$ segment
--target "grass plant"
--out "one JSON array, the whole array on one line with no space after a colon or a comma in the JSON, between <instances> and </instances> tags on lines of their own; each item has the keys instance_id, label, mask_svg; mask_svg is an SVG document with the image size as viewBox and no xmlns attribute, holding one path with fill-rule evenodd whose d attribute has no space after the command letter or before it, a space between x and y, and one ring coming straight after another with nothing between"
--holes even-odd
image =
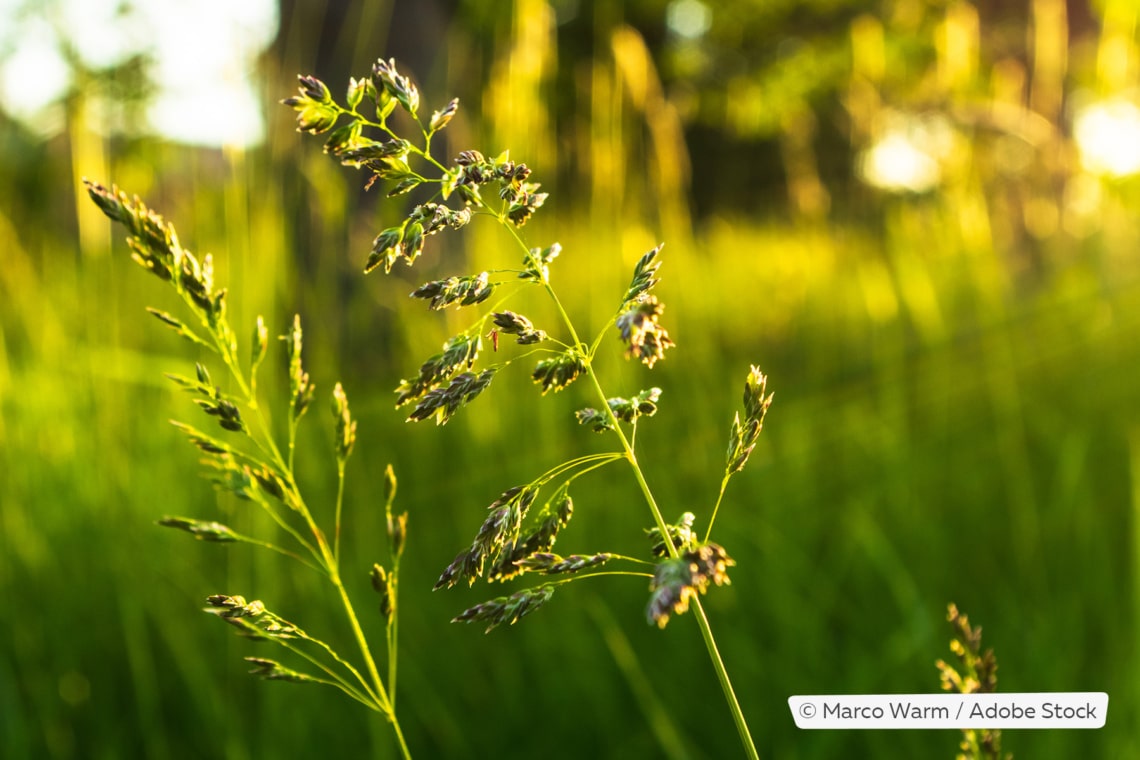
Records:
<instances>
[{"instance_id":1,"label":"grass plant","mask_svg":"<svg viewBox=\"0 0 1140 760\"><path fill-rule=\"evenodd\" d=\"M660 321L664 307L652 290L658 282L660 244L644 254L635 266L630 284L603 328L588 342L582 339L551 282L551 268L562 247L530 248L518 231L547 199L528 167L503 153L491 160L476 150L463 150L449 168L432 155L431 140L458 112L456 98L422 122L418 88L389 61L379 60L369 76L350 80L345 107L336 103L322 81L302 75L299 94L283 102L296 110L300 132L329 134L324 149L342 163L369 171L368 187L378 180L395 181L387 197L403 196L425 186L432 196L415 206L400 225L382 230L375 238L364 272L412 263L422 254L426 238L484 216L498 223L521 252L522 265L426 282L410 294L433 310L480 306L481 312L396 389L398 407L414 404L407 420L445 423L488 388L498 372L515 362L538 357L530 376L545 396L581 379L594 391L599 405L576 410L575 417L586 430L613 435L619 448L565 460L525 484L509 487L491 505L473 541L442 571L435 589L478 580L506 581L528 573L555 579L466 608L452 622L482 622L488 631L537 611L565 583L606 576L635 577L648 582L647 622L664 629L671 617L692 610L746 755L759 757L700 599L712 585L726 585L732 557L709 537L730 478L744 467L756 444L773 397L762 372L753 365L744 384L744 415L733 419L719 491L701 536L690 511L667 523L634 451L639 422L656 414L663 390L651 386L627 398L607 395L593 361L613 328L629 357L651 369L675 344ZM228 291L215 283L212 256L199 258L182 246L172 224L124 191L84 180L90 198L108 218L126 228L133 260L173 288L192 320L151 307L148 312L178 336L213 353L229 377L223 390L204 363L196 364L194 377L168 374L222 430L220 437L183 422L174 423L200 452L215 486L264 510L288 540L286 544L245 535L218 521L167 515L158 523L207 542L248 544L282 554L325 576L341 602L364 667L358 668L329 645L256 601L228 592L208 596L206 608L249 638L271 640L308 664L308 673L265 657L248 657L254 675L270 680L326 684L386 717L404 757L411 755L395 712L398 577L406 534L406 514L394 516L395 477L389 465L385 478L389 565L373 564L371 578L386 625L387 675L382 675L341 576L341 537L346 465L355 445L357 425L340 382L332 391L337 490L330 537L306 502L294 472L298 425L314 400L315 387L302 362L303 332L299 314L284 335L289 384L285 441L279 444L257 394L258 374L269 350L269 330L258 315L245 362L228 315ZM653 520L646 532L646 559L606 552L562 556L551 551L575 512L570 490L576 480L617 461L628 464ZM511 295L525 287L540 287L557 309L563 338L556 338L506 306ZM488 341L496 354L507 335L523 352L473 371ZM419 130L419 146L399 136L388 121L399 106ZM408 158L418 158L432 178L412 169ZM365 103L375 110L374 119L357 110ZM365 128L380 131L383 141L364 135ZM488 205L482 195L494 191L499 201Z\"/></svg>"},{"instance_id":2,"label":"grass plant","mask_svg":"<svg viewBox=\"0 0 1140 760\"><path fill-rule=\"evenodd\" d=\"M374 563L370 575L386 625L387 673L383 676L341 575L341 536L346 464L356 443L357 424L351 414L346 393L339 382L333 387L331 407L335 431L334 446L338 487L330 533L320 525L320 516L311 509L295 477L294 459L299 424L315 398L315 386L302 362L303 332L299 315L280 338L286 348L289 386L285 443L279 443L258 398L258 373L269 352L269 331L262 317L257 317L245 362L241 357L241 345L227 315L228 291L215 283L212 256L198 257L181 245L174 227L137 198L91 181L84 181L90 198L110 219L126 228L133 261L171 286L192 318L189 322L161 309L147 309L154 317L180 337L213 353L227 374L226 389L214 381L206 364L197 363L193 377L170 374L167 378L193 396L196 404L222 429L216 436L184 422L173 423L203 455L202 463L215 487L265 511L287 543L243 535L221 522L178 516L163 517L158 524L181 531L199 540L222 544L243 543L283 554L326 578L340 602L363 666L354 665L331 646L267 608L261 600L247 601L243 595L223 593L208 596L206 611L234 626L242 637L274 642L306 665L303 671L266 657L247 657L254 675L269 680L329 685L361 704L383 715L391 725L402 756L411 756L395 711L397 668L397 597L400 561L406 538L407 514L392 513L397 481L390 465L384 474L385 510L388 538L388 567Z\"/></svg>"},{"instance_id":3,"label":"grass plant","mask_svg":"<svg viewBox=\"0 0 1140 760\"><path fill-rule=\"evenodd\" d=\"M530 247L520 231L548 199L526 164L513 160L507 150L490 159L478 150L463 150L446 165L432 153L432 140L455 117L460 104L455 98L425 119L418 88L392 61L380 59L368 76L350 79L343 106L320 79L301 75L298 94L282 102L296 110L299 131L326 136L323 150L336 160L368 173L366 188L384 180L389 198L418 193L423 195L401 222L377 233L363 271L414 264L424 251L427 238L485 219L502 228L507 246L517 250L519 264L426 282L409 294L437 311L451 307L476 311L466 326L397 387L397 407L414 405L407 420L445 423L487 389L497 374L516 362L533 361L530 377L545 396L580 381L588 386L598 405L576 410L577 422L593 432L613 435L617 449L572 458L549 468L529 482L509 487L491 504L473 540L442 572L434 588L448 588L462 582L505 581L527 574L557 578L475 605L457 615L453 622L481 622L488 632L502 623L514 623L545 605L564 584L604 576L630 576L648 580L650 595L645 611L648 621L664 629L671 616L692 611L747 756L759 756L700 599L711 586L729 583L727 569L735 563L724 548L710 538L730 478L744 468L755 446L772 399L765 374L752 365L744 382L743 413L732 420L720 488L701 529L693 512L685 511L675 523L667 523L635 451L639 426L658 411L662 388L642 388L628 397L609 395L594 362L613 330L626 355L651 369L675 344L661 321L664 307L653 290L659 279L661 244L644 253L635 267L628 287L597 334L584 337L566 310L552 278L562 246ZM646 559L606 551L564 557L551 551L575 512L570 490L579 478L619 461L627 464L651 516ZM506 308L527 288L541 289L557 313L556 327L540 330L529 317ZM502 359L500 342L511 338L521 349ZM494 358L486 360L486 338Z\"/></svg>"}]
</instances>

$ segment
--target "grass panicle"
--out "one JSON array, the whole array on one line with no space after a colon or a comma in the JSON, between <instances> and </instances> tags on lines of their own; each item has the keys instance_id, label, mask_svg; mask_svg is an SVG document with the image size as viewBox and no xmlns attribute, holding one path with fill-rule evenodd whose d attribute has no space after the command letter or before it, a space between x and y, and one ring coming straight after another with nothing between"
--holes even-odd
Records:
<instances>
[{"instance_id":1,"label":"grass panicle","mask_svg":"<svg viewBox=\"0 0 1140 760\"><path fill-rule=\"evenodd\" d=\"M629 561L635 569L616 573L650 579L649 621L663 628L670 616L685 613L711 585L725 585L731 560L721 545L696 538L693 513L687 513L680 526L667 526L633 449L640 419L655 415L663 391L654 387L627 397L607 395L593 363L611 327L615 328L627 356L652 369L675 344L661 321L665 306L653 290L660 282L660 244L641 256L610 320L590 342L583 341L551 283L550 269L562 250L557 242L545 248L527 246L519 231L548 199L526 164L515 162L505 150L493 158L478 150L465 149L448 162L432 154L432 139L456 114L460 103L453 99L426 122L418 115L420 93L394 60L379 60L370 78L350 79L345 105L337 104L323 84L311 77L301 77L299 95L282 102L296 109L298 130L316 135L331 130L324 149L343 164L367 172L366 188L380 181L389 185L388 197L415 194L401 223L379 231L367 256L364 271L390 270L399 260L410 266L425 252L425 238L448 229L458 229L480 217L500 224L510 245L522 249L522 269L514 271L522 283L542 289L552 304L562 324L539 329L519 312L499 307L514 295L514 290L485 313L477 310L495 287L486 271L428 282L410 294L435 311L450 306L473 307L470 326L422 364L417 376L399 383L396 406L417 403L409 421L432 419L441 424L485 391L495 373L513 360L480 368L482 336L488 336L497 355L503 334L537 355L530 377L544 395L583 380L599 405L577 410L576 419L593 431L613 435L618 451L562 463L528 485L511 488L492 504L471 545L455 556L436 582L437 589L477 580L504 581L529 572L566 575L559 583L615 573L608 568L615 561ZM567 501L569 483L598 467L625 460L643 493L662 552L651 562L603 552L562 557L551 552L555 536L570 516L553 509L529 515L530 504L550 482ZM766 378L753 366L746 383L745 418L734 421L728 459L719 495L709 514L709 532L731 475L741 470L754 447L772 396L764 394ZM488 623L487 630L527 615L550 599L555 585L549 582L466 609L455 621ZM695 616L747 754L755 758L756 751L704 612ZM399 132L387 118L398 106L410 117L411 129ZM607 571L591 573L605 563Z\"/></svg>"},{"instance_id":2,"label":"grass panicle","mask_svg":"<svg viewBox=\"0 0 1140 760\"><path fill-rule=\"evenodd\" d=\"M960 612L953 602L948 607L947 619L953 631L950 648L958 663L957 667L939 658L937 662L942 690L963 694L994 693L997 689L997 661L992 649L981 651L982 628L970 626L968 617ZM1011 754L1003 754L1001 747L1001 729L962 729L963 738L959 746L958 760L1010 760Z\"/></svg>"},{"instance_id":3,"label":"grass panicle","mask_svg":"<svg viewBox=\"0 0 1140 760\"><path fill-rule=\"evenodd\" d=\"M615 558L614 554L605 552L592 555L572 555L565 557L549 552L532 552L516 562L521 568L546 575L568 574L575 573L581 570L602 565Z\"/></svg>"},{"instance_id":4,"label":"grass panicle","mask_svg":"<svg viewBox=\"0 0 1140 760\"><path fill-rule=\"evenodd\" d=\"M542 585L521 590L510 595L499 597L483 602L465 610L453 619L452 622L487 622L485 633L504 623L512 625L525 616L535 611L548 601L554 593L554 585Z\"/></svg>"},{"instance_id":5,"label":"grass panicle","mask_svg":"<svg viewBox=\"0 0 1140 760\"><path fill-rule=\"evenodd\" d=\"M706 592L711 582L718 586L730 583L726 568L735 564L722 547L714 543L706 543L683 552L679 557L666 559L658 562L650 588L652 593L647 609L647 619L661 628L665 627L672 614L680 615L688 611L690 602Z\"/></svg>"},{"instance_id":6,"label":"grass panicle","mask_svg":"<svg viewBox=\"0 0 1140 760\"><path fill-rule=\"evenodd\" d=\"M265 539L241 535L223 523L187 517L164 516L158 524L190 534L197 540L221 544L248 544L282 554L323 575L333 588L358 649L359 668L326 644L267 609L261 601L248 602L240 595L218 594L207 597L207 611L236 627L242 636L279 644L309 672L265 658L246 658L257 667L250 672L264 679L326 684L382 715L391 723L401 755L411 757L394 709L398 622L396 602L400 559L405 541L407 514L392 515L396 479L389 466L385 476L389 538L389 567L373 566L372 576L383 599L379 610L386 624L387 679L382 676L341 577L340 539L346 465L356 444L357 428L344 387L336 382L331 400L338 485L331 540L321 521L330 517L310 511L294 473L294 453L299 424L315 397L316 387L303 365L304 338L300 316L295 316L281 339L285 343L289 391L284 411L288 437L282 448L257 393L257 375L269 350L269 332L264 318L258 315L244 363L227 312L227 290L215 286L212 257L198 258L180 245L175 228L137 198L95 182L85 181L89 196L107 217L125 227L134 262L169 284L181 298L188 320L154 308L147 311L178 335L215 353L221 374L199 361L192 377L169 373L168 379L194 397L194 403L221 428L216 436L183 422L173 423L204 456L203 465L215 487L265 511L279 529ZM300 95L292 100L305 131L318 132L330 127L331 95L319 80L304 78Z\"/></svg>"}]
</instances>

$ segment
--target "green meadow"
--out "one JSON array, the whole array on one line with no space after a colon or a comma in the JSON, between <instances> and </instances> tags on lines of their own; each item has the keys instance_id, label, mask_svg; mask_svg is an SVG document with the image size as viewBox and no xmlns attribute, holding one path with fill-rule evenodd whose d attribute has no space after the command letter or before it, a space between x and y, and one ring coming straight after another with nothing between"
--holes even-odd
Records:
<instances>
[{"instance_id":1,"label":"green meadow","mask_svg":"<svg viewBox=\"0 0 1140 760\"><path fill-rule=\"evenodd\" d=\"M799 731L786 705L789 695L936 692L951 633L945 614L951 601L984 630L983 645L997 654L999 691L1106 691L1111 701L1103 730L1003 731L1002 748L1020 758L1140 757L1140 179L1090 168L1073 133L1071 106L1081 98L1130 97L1140 85L1135 10L1108 0L1068 26L1072 52L1053 70L1042 64L1043 19L1064 3L1032 2L1038 38L963 3L845 3L826 29L756 75L755 93L726 75L722 100L690 86L662 36L637 25L662 3L641 3L541 31L555 6L521 0L495 13L465 2L409 66L431 111L458 94L462 105L444 150L477 149L527 162L551 198L522 232L529 246L563 245L550 275L573 318L591 334L614 312L640 255L664 240L658 293L675 347L653 370L624 359L616 333L606 338L596 366L612 394L662 387L659 412L638 425L638 457L669 521L690 510L706 520L716 498L731 423L750 364L762 368L776 397L749 467L730 482L715 534L735 560L730 582L701 597L762 758L955 757L958 731ZM367 572L385 549L383 470L391 462L410 523L401 573L398 716L416 757L737 757L741 747L692 616L677 616L664 631L646 623L647 582L617 577L567 585L537 614L491 631L447 621L469 606L515 589L500 584L430 590L501 491L581 453L611 450L608 441L575 423L573 411L595 402L583 386L542 397L523 366L512 367L447 426L405 422L392 390L467 322L464 311L430 312L406 295L426 280L519 264L513 240L490 222L430 238L416 267L360 274L374 236L403 210L295 130L294 113L276 102L294 93L297 73L319 75L340 98L344 81L400 50L400 13L350 9L329 55L296 8L255 72L267 121L265 142L248 148L199 148L152 136L106 133L95 106L117 74L82 84L67 97L62 128L50 137L0 116L0 749L3 758L397 757L387 724L329 688L254 679L242 657L276 655L200 611L210 593L258 599L349 653L351 638L318 576L274 553L197 541L154 524L166 514L221 521L246 534L273 535L274 526L246 503L214 491L173 419L206 426L190 396L164 378L210 358L147 315L146 306L177 312L172 293L133 264L122 236L85 196L82 177L118 185L173 221L186 248L211 254L243 342L261 314L276 337L300 314L316 399L297 440L297 475L315 513L330 521L337 488L329 394L342 381L360 427L345 490L344 576L371 637L385 634ZM645 555L650 517L629 471L613 466L577 482L574 521L559 540L558 552ZM952 135L935 185L906 191L874 186L857 170L888 112L937 115ZM274 339L261 377L277 431L287 382L285 348ZM963 38L976 63L967 68L943 41ZM1009 74L1013 36L1025 54L1022 81ZM526 312L539 326L554 316L537 295ZM354 25L392 21L385 35L366 39ZM750 123L736 97L773 112ZM1022 109L1000 125L969 114L1003 114ZM809 79L829 83L829 91L801 92ZM782 16L764 27L778 41Z\"/></svg>"}]
</instances>

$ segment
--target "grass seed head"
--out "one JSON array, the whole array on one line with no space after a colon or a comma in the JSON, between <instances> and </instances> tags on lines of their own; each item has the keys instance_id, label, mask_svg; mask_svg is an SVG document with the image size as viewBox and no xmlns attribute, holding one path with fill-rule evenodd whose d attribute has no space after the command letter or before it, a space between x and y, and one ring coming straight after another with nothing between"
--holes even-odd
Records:
<instances>
[{"instance_id":1,"label":"grass seed head","mask_svg":"<svg viewBox=\"0 0 1140 760\"><path fill-rule=\"evenodd\" d=\"M502 333L516 336L516 342L521 345L531 345L546 340L547 335L544 331L535 329L529 318L511 311L492 313L493 322Z\"/></svg>"},{"instance_id":2,"label":"grass seed head","mask_svg":"<svg viewBox=\"0 0 1140 760\"><path fill-rule=\"evenodd\" d=\"M414 117L418 110L420 99L419 91L407 76L402 75L398 72L395 59L386 60L380 59L372 67L372 81L378 91L383 91L393 98L410 114Z\"/></svg>"},{"instance_id":3,"label":"grass seed head","mask_svg":"<svg viewBox=\"0 0 1140 760\"><path fill-rule=\"evenodd\" d=\"M709 584L724 585L729 583L727 568L735 564L722 547L710 542L685 552L676 558L666 559L658 563L650 588L652 595L646 611L648 622L664 629L672 614L682 614L687 612L691 601L696 595L706 593Z\"/></svg>"},{"instance_id":4,"label":"grass seed head","mask_svg":"<svg viewBox=\"0 0 1140 760\"><path fill-rule=\"evenodd\" d=\"M634 275L630 286L623 300L623 308L632 304L654 287L661 280L655 276L661 264L656 255L663 249L663 243L644 254L635 266Z\"/></svg>"},{"instance_id":5,"label":"grass seed head","mask_svg":"<svg viewBox=\"0 0 1140 760\"><path fill-rule=\"evenodd\" d=\"M442 129L447 126L458 111L459 103L458 98L453 98L443 109L433 112L429 125L429 133L434 133Z\"/></svg>"},{"instance_id":6,"label":"grass seed head","mask_svg":"<svg viewBox=\"0 0 1140 760\"><path fill-rule=\"evenodd\" d=\"M434 417L438 425L446 424L460 408L474 399L487 388L497 372L497 368L488 368L477 374L470 372L462 372L452 378L446 387L436 386L424 393L420 401L409 416L407 421L420 421Z\"/></svg>"},{"instance_id":7,"label":"grass seed head","mask_svg":"<svg viewBox=\"0 0 1140 760\"><path fill-rule=\"evenodd\" d=\"M548 575L563 574L572 574L588 568L600 566L611 560L614 555L610 553L600 553L592 555L572 555L565 557L550 552L539 552L530 555L524 559L515 561L517 565L526 570L533 571Z\"/></svg>"},{"instance_id":8,"label":"grass seed head","mask_svg":"<svg viewBox=\"0 0 1140 760\"><path fill-rule=\"evenodd\" d=\"M958 661L957 668L941 659L936 661L942 689L959 693L992 693L996 691L997 677L997 661L992 649L981 652L981 628L971 626L966 615L961 614L956 605L950 603L947 618L954 634L949 646ZM1001 753L1001 731L997 729L962 729L964 737L960 745L963 752L958 757L973 760L997 760L1012 757Z\"/></svg>"},{"instance_id":9,"label":"grass seed head","mask_svg":"<svg viewBox=\"0 0 1140 760\"><path fill-rule=\"evenodd\" d=\"M676 523L666 526L669 536L674 548L679 551L685 551L694 547L697 539L692 528L696 518L692 512L684 512ZM646 530L647 537L652 543L651 553L656 557L663 558L671 555L659 528L653 527Z\"/></svg>"},{"instance_id":10,"label":"grass seed head","mask_svg":"<svg viewBox=\"0 0 1140 760\"><path fill-rule=\"evenodd\" d=\"M467 609L454 618L451 622L488 622L485 632L488 633L502 623L513 624L523 617L535 611L549 600L555 591L553 585L545 585L522 590L508 596L499 597L479 604Z\"/></svg>"},{"instance_id":11,"label":"grass seed head","mask_svg":"<svg viewBox=\"0 0 1140 760\"><path fill-rule=\"evenodd\" d=\"M532 380L537 384L541 384L543 396L550 390L561 391L574 381L586 371L586 366L581 355L576 350L567 350L551 358L540 360L536 365L532 373Z\"/></svg>"},{"instance_id":12,"label":"grass seed head","mask_svg":"<svg viewBox=\"0 0 1140 760\"><path fill-rule=\"evenodd\" d=\"M658 320L664 309L664 305L659 302L656 296L643 293L630 302L628 309L617 318L616 323L620 338L627 346L627 357L634 356L651 369L658 359L664 358L665 351L675 345L665 329L659 324Z\"/></svg>"},{"instance_id":13,"label":"grass seed head","mask_svg":"<svg viewBox=\"0 0 1140 760\"><path fill-rule=\"evenodd\" d=\"M408 513L406 511L395 516L389 514L387 520L387 529L390 545L390 550L393 557L397 559L402 556L406 542Z\"/></svg>"},{"instance_id":14,"label":"grass seed head","mask_svg":"<svg viewBox=\"0 0 1140 760\"><path fill-rule=\"evenodd\" d=\"M195 537L196 539L209 542L226 543L238 541L240 537L229 527L221 523L210 521L203 521L187 518L167 516L159 520L157 524L164 527L168 527L184 531Z\"/></svg>"},{"instance_id":15,"label":"grass seed head","mask_svg":"<svg viewBox=\"0 0 1140 760\"><path fill-rule=\"evenodd\" d=\"M352 452L356 440L357 422L352 419L346 395L340 382L334 386L332 397L332 412L336 425L336 439L335 444L338 461L343 464Z\"/></svg>"},{"instance_id":16,"label":"grass seed head","mask_svg":"<svg viewBox=\"0 0 1140 760\"><path fill-rule=\"evenodd\" d=\"M259 657L244 657L245 660L255 666L249 673L265 680L274 680L292 682L319 682L319 680L313 677L288 668L273 660Z\"/></svg>"},{"instance_id":17,"label":"grass seed head","mask_svg":"<svg viewBox=\"0 0 1140 760\"><path fill-rule=\"evenodd\" d=\"M394 586L395 580L392 574L388 573L382 565L374 564L370 575L372 587L380 596L379 610L387 624L391 624L395 615L396 595Z\"/></svg>"}]
</instances>

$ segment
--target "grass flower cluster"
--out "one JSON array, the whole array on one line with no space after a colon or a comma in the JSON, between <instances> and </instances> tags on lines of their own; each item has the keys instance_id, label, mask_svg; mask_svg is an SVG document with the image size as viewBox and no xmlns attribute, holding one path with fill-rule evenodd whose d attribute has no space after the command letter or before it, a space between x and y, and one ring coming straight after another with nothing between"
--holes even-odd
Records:
<instances>
[{"instance_id":1,"label":"grass flower cluster","mask_svg":"<svg viewBox=\"0 0 1140 760\"><path fill-rule=\"evenodd\" d=\"M981 652L981 627L971 627L967 616L960 613L955 604L949 604L947 618L954 632L950 647L958 663L957 668L941 659L936 662L943 690L964 694L996 692L997 676L997 661L992 649ZM964 729L957 760L1008 760L1013 756L1001 753L1001 729Z\"/></svg>"},{"instance_id":2,"label":"grass flower cluster","mask_svg":"<svg viewBox=\"0 0 1140 760\"><path fill-rule=\"evenodd\" d=\"M488 631L505 623L512 624L546 604L563 584L601 576L631 576L645 580L650 590L645 612L648 623L664 628L672 617L693 611L747 755L757 754L699 598L711 588L729 583L727 571L734 563L725 548L709 539L729 478L743 468L753 450L772 399L761 371L752 366L744 384L744 420L733 420L719 495L710 510L703 536L693 528L697 517L687 511L676 524L668 525L644 475L635 450L636 433L642 419L655 415L663 393L660 387L641 388L624 397L607 395L594 363L612 330L626 357L652 369L675 344L662 321L665 308L654 288L660 281L661 245L646 252L634 266L628 289L616 297L610 317L597 334L585 340L564 307L554 283L555 262L564 251L558 243L533 248L519 231L548 199L526 164L514 161L506 150L492 158L477 150L462 150L446 163L433 155L432 140L459 112L455 98L425 119L417 86L392 61L379 60L369 76L350 79L342 105L316 77L300 76L298 94L282 102L296 110L299 131L325 136L324 149L333 159L367 174L366 187L387 182L387 197L415 195L401 223L378 231L364 260L364 272L414 264L424 252L427 237L460 229L481 219L500 226L519 263L490 271L462 273L424 283L410 293L433 310L452 308L471 311L467 328L452 337L396 388L396 406L414 405L408 420L447 423L460 409L485 393L499 372L516 362L531 360L530 376L543 395L583 381L598 403L573 412L578 422L594 432L610 435L616 446L612 451L578 457L548 469L530 482L512 485L491 502L471 542L443 569L435 588L512 579L525 575L560 576L464 610L453 621L484 623ZM574 514L570 492L576 480L600 468L620 463L627 465L642 492L651 521L645 557L630 557L607 551L564 557L552 552L557 538ZM555 325L536 325L531 318L507 307L523 288L542 289L559 317ZM513 355L499 349L507 337L520 347ZM492 358L488 361L485 340L490 340Z\"/></svg>"},{"instance_id":3,"label":"grass flower cluster","mask_svg":"<svg viewBox=\"0 0 1140 760\"><path fill-rule=\"evenodd\" d=\"M283 445L274 436L257 394L258 373L269 351L269 331L262 316L257 318L244 362L240 343L227 315L228 291L215 285L211 256L200 259L182 246L173 226L135 197L87 180L88 195L109 218L124 227L134 261L170 285L183 302L189 320L152 308L150 313L181 337L212 353L228 378L216 382L206 364L197 363L193 377L169 374L170 381L194 396L194 402L221 430L215 435L183 422L173 423L201 453L209 477L216 487L265 512L287 540L283 543L240 534L227 525L211 520L167 515L158 524L184 532L199 540L223 544L244 543L284 554L325 577L341 603L348 626L360 651L356 666L327 644L269 610L261 600L248 601L238 594L215 594L208 597L206 611L234 626L242 636L279 645L306 668L305 672L264 657L246 657L254 667L251 673L265 679L330 685L389 720L403 757L411 756L395 713L398 620L396 606L400 562L406 537L407 513L393 513L396 479L390 466L385 473L384 483L388 541L388 566L374 564L371 573L386 626L387 673L383 676L342 579L340 542L346 465L355 445L357 426L341 383L334 385L330 402L339 490L333 515L318 515L309 507L294 474L294 452L299 423L314 401L316 388L302 362L303 334L300 318L296 316L281 337L288 361L287 438Z\"/></svg>"}]
</instances>

